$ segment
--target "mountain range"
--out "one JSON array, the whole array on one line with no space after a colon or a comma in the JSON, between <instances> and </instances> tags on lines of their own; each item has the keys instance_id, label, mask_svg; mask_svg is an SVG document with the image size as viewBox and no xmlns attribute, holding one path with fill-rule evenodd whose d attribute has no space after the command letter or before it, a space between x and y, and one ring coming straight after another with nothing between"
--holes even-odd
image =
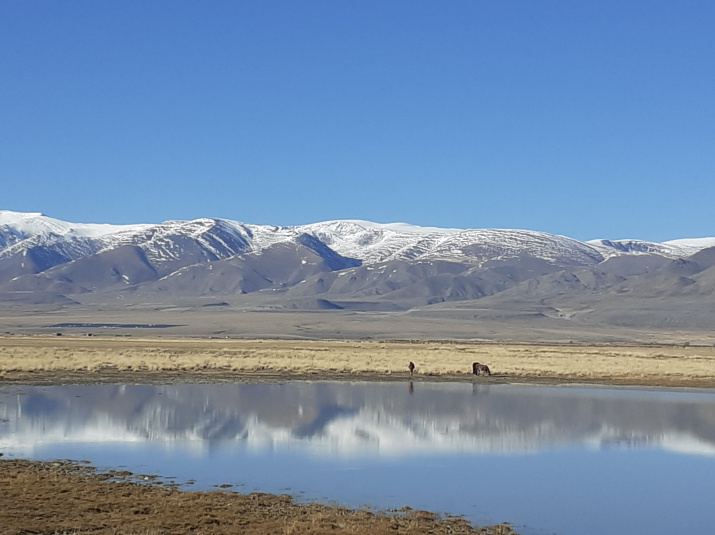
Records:
<instances>
[{"instance_id":1,"label":"mountain range","mask_svg":"<svg viewBox=\"0 0 715 535\"><path fill-rule=\"evenodd\" d=\"M219 306L249 310L396 312L425 315L456 314L523 321L547 318L570 322L650 328L702 330L715 328L713 297L715 289L715 238L684 239L658 243L635 239L579 241L568 237L526 230L494 229L450 229L419 227L402 223L384 224L355 220L342 220L287 227L250 224L215 218L132 225L84 224L66 222L37 213L0 211L0 305L4 307L74 307L92 305L113 308L148 305Z\"/></svg>"}]
</instances>

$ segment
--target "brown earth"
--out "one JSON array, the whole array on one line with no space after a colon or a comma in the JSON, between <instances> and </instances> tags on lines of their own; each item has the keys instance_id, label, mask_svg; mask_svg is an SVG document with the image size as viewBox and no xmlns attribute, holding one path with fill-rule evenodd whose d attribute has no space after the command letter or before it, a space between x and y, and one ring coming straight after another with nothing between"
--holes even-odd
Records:
<instances>
[{"instance_id":1,"label":"brown earth","mask_svg":"<svg viewBox=\"0 0 715 535\"><path fill-rule=\"evenodd\" d=\"M378 512L363 509L355 510L333 505L293 503L291 496L259 493L241 494L229 491L196 492L180 490L157 482L139 483L135 479L143 479L148 476L134 476L127 472L97 472L93 467L67 461L39 462L0 459L0 534L129 534L274 534L287 535L310 534L318 535L363 534L473 534L510 535L516 533L506 524L487 527L473 527L465 519L457 517L441 517L430 512L404 507L398 511Z\"/></svg>"}]
</instances>

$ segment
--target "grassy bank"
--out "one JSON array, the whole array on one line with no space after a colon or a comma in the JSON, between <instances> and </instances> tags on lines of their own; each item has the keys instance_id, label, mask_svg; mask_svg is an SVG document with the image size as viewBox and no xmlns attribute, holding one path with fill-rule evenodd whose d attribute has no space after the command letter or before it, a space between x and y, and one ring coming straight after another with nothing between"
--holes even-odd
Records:
<instances>
[{"instance_id":1,"label":"grassy bank","mask_svg":"<svg viewBox=\"0 0 715 535\"><path fill-rule=\"evenodd\" d=\"M177 338L6 336L0 338L0 381L51 381L69 377L82 382L97 380L174 380L193 377L217 380L284 378L324 378L380 380L397 380L409 377L408 362L416 363L414 380L476 380L498 382L580 382L587 383L706 387L715 387L715 348L711 346L529 344L422 342L314 341ZM475 361L489 365L493 378L475 378L471 373L471 365Z\"/></svg>"}]
</instances>

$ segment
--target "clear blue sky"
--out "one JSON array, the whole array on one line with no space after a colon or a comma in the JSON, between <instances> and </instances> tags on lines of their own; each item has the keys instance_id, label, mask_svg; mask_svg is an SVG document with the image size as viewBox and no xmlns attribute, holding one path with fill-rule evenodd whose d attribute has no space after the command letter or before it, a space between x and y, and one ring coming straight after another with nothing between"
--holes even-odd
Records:
<instances>
[{"instance_id":1,"label":"clear blue sky","mask_svg":"<svg viewBox=\"0 0 715 535\"><path fill-rule=\"evenodd\" d=\"M116 1L3 0L0 4L0 209L34 211L75 222L134 223L219 216L246 222L285 225L351 218L462 228L525 228L579 238L639 238L657 241L685 237L715 236L715 1L388 0Z\"/></svg>"}]
</instances>

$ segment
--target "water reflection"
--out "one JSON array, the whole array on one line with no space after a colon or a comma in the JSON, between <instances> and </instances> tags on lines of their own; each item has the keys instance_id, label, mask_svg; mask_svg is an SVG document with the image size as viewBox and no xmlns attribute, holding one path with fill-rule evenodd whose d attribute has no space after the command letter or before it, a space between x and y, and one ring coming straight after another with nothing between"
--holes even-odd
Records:
<instances>
[{"instance_id":1,"label":"water reflection","mask_svg":"<svg viewBox=\"0 0 715 535\"><path fill-rule=\"evenodd\" d=\"M209 447L216 441L234 440L251 447L300 447L317 453L341 456L378 455L401 456L422 453L471 452L483 454L525 454L578 446L592 448L651 448L715 456L715 395L658 391L447 384L408 383L407 387L394 383L312 383L209 385L114 385L23 387L0 388L0 448L27 451L39 444L80 441L193 441L196 447Z\"/></svg>"},{"instance_id":2,"label":"water reflection","mask_svg":"<svg viewBox=\"0 0 715 535\"><path fill-rule=\"evenodd\" d=\"M511 520L524 535L565 534L591 535L648 533L711 532L715 517L712 505L712 476L715 472L715 393L700 392L562 388L472 384L306 382L281 384L0 387L0 450L9 457L87 459L101 467L124 467L137 473L153 473L196 481L195 489L228 482L241 489L296 494L306 499L334 500L352 507L368 504L381 508L409 506L462 515L481 525Z\"/></svg>"}]
</instances>

